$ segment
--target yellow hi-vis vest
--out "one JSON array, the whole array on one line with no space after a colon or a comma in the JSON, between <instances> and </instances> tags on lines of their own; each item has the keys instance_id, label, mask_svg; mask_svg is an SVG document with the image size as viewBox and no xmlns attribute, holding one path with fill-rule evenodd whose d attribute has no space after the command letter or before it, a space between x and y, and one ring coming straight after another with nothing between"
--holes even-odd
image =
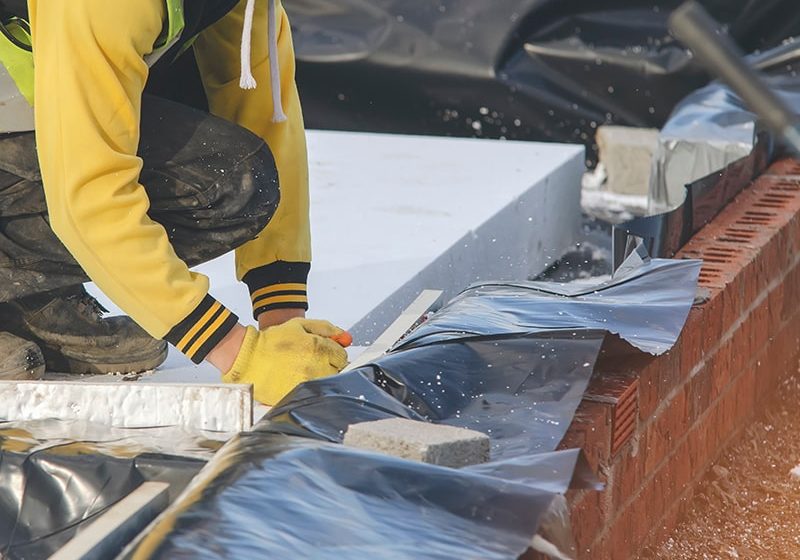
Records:
<instances>
[{"instance_id":1,"label":"yellow hi-vis vest","mask_svg":"<svg viewBox=\"0 0 800 560\"><path fill-rule=\"evenodd\" d=\"M34 67L30 26L23 18L14 17L0 25L0 133L30 131L34 129ZM150 67L168 50L179 41L184 28L183 0L165 0L167 9L167 18L161 35L154 45L154 50L144 58Z\"/></svg>"}]
</instances>

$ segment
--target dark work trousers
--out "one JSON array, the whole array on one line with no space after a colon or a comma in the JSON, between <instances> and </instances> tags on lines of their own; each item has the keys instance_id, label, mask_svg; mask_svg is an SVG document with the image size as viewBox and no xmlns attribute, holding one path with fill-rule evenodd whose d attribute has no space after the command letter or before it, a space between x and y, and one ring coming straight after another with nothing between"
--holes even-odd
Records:
<instances>
[{"instance_id":1,"label":"dark work trousers","mask_svg":"<svg viewBox=\"0 0 800 560\"><path fill-rule=\"evenodd\" d=\"M145 96L143 103L139 152L144 164L140 179L151 201L149 216L164 227L179 257L192 266L221 255L252 239L261 232L273 215L279 202L278 176L273 157L263 140L237 125L176 103L155 97ZM35 134L31 133L0 134L0 303L29 295L80 284L89 279L50 228L35 146Z\"/></svg>"}]
</instances>

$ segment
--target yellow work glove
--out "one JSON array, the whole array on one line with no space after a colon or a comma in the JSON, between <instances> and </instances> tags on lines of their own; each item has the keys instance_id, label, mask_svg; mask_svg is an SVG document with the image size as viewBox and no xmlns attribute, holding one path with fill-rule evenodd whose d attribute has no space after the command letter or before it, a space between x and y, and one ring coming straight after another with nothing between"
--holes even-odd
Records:
<instances>
[{"instance_id":1,"label":"yellow work glove","mask_svg":"<svg viewBox=\"0 0 800 560\"><path fill-rule=\"evenodd\" d=\"M347 365L347 352L331 337L340 337L345 331L326 321L296 318L258 332L253 326L248 327L241 349L231 369L223 375L223 382L253 384L255 399L267 405L274 405L299 384L306 381L336 374Z\"/></svg>"}]
</instances>

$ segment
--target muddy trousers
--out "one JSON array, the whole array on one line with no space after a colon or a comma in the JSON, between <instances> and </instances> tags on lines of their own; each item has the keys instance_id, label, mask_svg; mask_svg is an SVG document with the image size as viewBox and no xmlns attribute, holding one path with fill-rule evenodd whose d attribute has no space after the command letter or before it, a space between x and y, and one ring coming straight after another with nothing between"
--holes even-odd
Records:
<instances>
[{"instance_id":1,"label":"muddy trousers","mask_svg":"<svg viewBox=\"0 0 800 560\"><path fill-rule=\"evenodd\" d=\"M145 96L142 111L139 156L144 160L140 180L147 192L151 203L149 216L164 227L177 254L191 267L226 253L254 238L264 229L276 210L279 200L277 172L272 154L263 140L235 124L161 98ZM0 303L35 294L79 284L90 280L50 228L35 146L35 136L33 132L0 135Z\"/></svg>"}]
</instances>

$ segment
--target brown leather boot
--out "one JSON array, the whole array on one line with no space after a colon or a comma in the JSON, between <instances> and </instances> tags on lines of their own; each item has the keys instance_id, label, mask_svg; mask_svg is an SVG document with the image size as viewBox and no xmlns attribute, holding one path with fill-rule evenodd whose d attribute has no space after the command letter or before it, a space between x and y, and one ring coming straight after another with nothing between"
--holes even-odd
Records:
<instances>
[{"instance_id":1,"label":"brown leather boot","mask_svg":"<svg viewBox=\"0 0 800 560\"><path fill-rule=\"evenodd\" d=\"M167 353L166 342L152 338L128 317L104 317L105 310L81 285L24 298L0 305L0 326L10 333L34 342L41 348L48 371L64 373L95 374L140 372L154 369L165 360Z\"/></svg>"},{"instance_id":2,"label":"brown leather boot","mask_svg":"<svg viewBox=\"0 0 800 560\"><path fill-rule=\"evenodd\" d=\"M45 362L41 351L36 344L12 335L6 332L0 332L0 380L17 380L40 379L45 371Z\"/></svg>"}]
</instances>

